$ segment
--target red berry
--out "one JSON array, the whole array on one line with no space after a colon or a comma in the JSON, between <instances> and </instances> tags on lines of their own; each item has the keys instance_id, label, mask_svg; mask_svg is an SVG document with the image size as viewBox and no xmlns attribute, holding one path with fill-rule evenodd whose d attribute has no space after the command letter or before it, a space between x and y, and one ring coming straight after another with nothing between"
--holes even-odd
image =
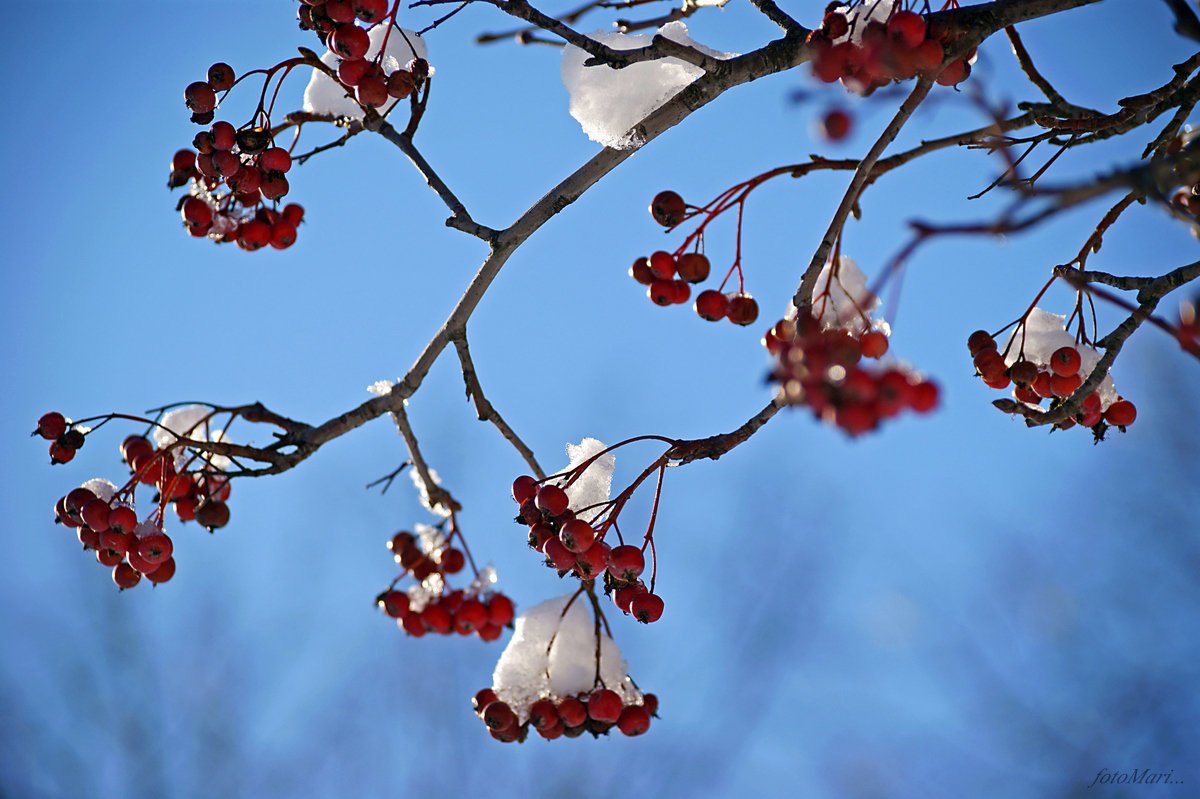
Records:
<instances>
[{"instance_id":1,"label":"red berry","mask_svg":"<svg viewBox=\"0 0 1200 799\"><path fill-rule=\"evenodd\" d=\"M302 221L304 214L304 209L300 204L290 203L283 208L282 213L283 217L294 226L298 226Z\"/></svg>"},{"instance_id":2,"label":"red berry","mask_svg":"<svg viewBox=\"0 0 1200 799\"><path fill-rule=\"evenodd\" d=\"M627 582L631 582L637 579L644 569L645 565L644 556L640 548L632 545L620 545L610 550L607 568L615 579Z\"/></svg>"},{"instance_id":3,"label":"red berry","mask_svg":"<svg viewBox=\"0 0 1200 799\"><path fill-rule=\"evenodd\" d=\"M39 419L35 433L47 440L53 441L64 435L67 428L66 419L61 413L55 412L51 412L44 415Z\"/></svg>"},{"instance_id":4,"label":"red berry","mask_svg":"<svg viewBox=\"0 0 1200 799\"><path fill-rule=\"evenodd\" d=\"M176 571L176 563L173 557L169 557L168 559L160 564L152 571L145 574L146 578L151 582L157 585L169 581L174 575Z\"/></svg>"},{"instance_id":5,"label":"red berry","mask_svg":"<svg viewBox=\"0 0 1200 799\"><path fill-rule=\"evenodd\" d=\"M512 600L502 594L495 594L490 599L487 606L489 623L501 627L505 626L511 622L515 613L515 609Z\"/></svg>"},{"instance_id":6,"label":"red berry","mask_svg":"<svg viewBox=\"0 0 1200 799\"><path fill-rule=\"evenodd\" d=\"M160 532L139 539L137 546L137 555L153 566L157 566L172 556L173 546L171 539L166 535Z\"/></svg>"},{"instance_id":7,"label":"red berry","mask_svg":"<svg viewBox=\"0 0 1200 799\"><path fill-rule=\"evenodd\" d=\"M648 258L643 257L636 260L631 266L628 273L635 281L643 285L649 285L656 279L650 267Z\"/></svg>"},{"instance_id":8,"label":"red berry","mask_svg":"<svg viewBox=\"0 0 1200 799\"><path fill-rule=\"evenodd\" d=\"M474 710L477 714L481 714L483 710L492 702L497 701L497 696L492 688L485 688L476 693L472 701Z\"/></svg>"},{"instance_id":9,"label":"red berry","mask_svg":"<svg viewBox=\"0 0 1200 799\"><path fill-rule=\"evenodd\" d=\"M573 519L562 525L559 535L567 549L576 554L584 552L591 547L595 539L595 530L586 522L581 519Z\"/></svg>"},{"instance_id":10,"label":"red berry","mask_svg":"<svg viewBox=\"0 0 1200 799\"><path fill-rule=\"evenodd\" d=\"M352 0L352 5L355 16L367 23L373 23L382 19L387 12L388 8L386 0Z\"/></svg>"},{"instance_id":11,"label":"red berry","mask_svg":"<svg viewBox=\"0 0 1200 799\"><path fill-rule=\"evenodd\" d=\"M534 497L537 492L536 480L531 476L527 475L523 475L514 480L512 487L512 498L519 504Z\"/></svg>"},{"instance_id":12,"label":"red berry","mask_svg":"<svg viewBox=\"0 0 1200 799\"><path fill-rule=\"evenodd\" d=\"M676 268L679 278L693 284L704 281L710 275L710 262L702 253L685 253L677 259Z\"/></svg>"},{"instance_id":13,"label":"red berry","mask_svg":"<svg viewBox=\"0 0 1200 799\"><path fill-rule=\"evenodd\" d=\"M230 518L230 512L226 502L214 499L210 497L196 507L195 520L202 526L211 531L225 526Z\"/></svg>"},{"instance_id":14,"label":"red berry","mask_svg":"<svg viewBox=\"0 0 1200 799\"><path fill-rule=\"evenodd\" d=\"M1073 393L1082 383L1082 378L1077 374L1067 374L1067 375L1055 373L1050 377L1051 387L1054 395L1060 397L1066 397Z\"/></svg>"},{"instance_id":15,"label":"red berry","mask_svg":"<svg viewBox=\"0 0 1200 799\"><path fill-rule=\"evenodd\" d=\"M925 40L926 28L924 18L912 11L902 10L893 14L887 25L888 33L902 42L909 48L915 48Z\"/></svg>"},{"instance_id":16,"label":"red berry","mask_svg":"<svg viewBox=\"0 0 1200 799\"><path fill-rule=\"evenodd\" d=\"M99 534L109 529L110 525L109 519L110 509L109 503L97 497L84 504L80 510L80 516L84 524L90 527Z\"/></svg>"},{"instance_id":17,"label":"red berry","mask_svg":"<svg viewBox=\"0 0 1200 799\"><path fill-rule=\"evenodd\" d=\"M697 314L702 318L709 321L718 321L726 316L728 307L728 298L721 292L709 289L700 293L695 300L694 307Z\"/></svg>"},{"instance_id":18,"label":"red berry","mask_svg":"<svg viewBox=\"0 0 1200 799\"><path fill-rule=\"evenodd\" d=\"M262 152L258 157L258 163L260 168L267 171L287 172L290 168L292 164L292 159L289 153L286 149L279 147L273 147Z\"/></svg>"},{"instance_id":19,"label":"red berry","mask_svg":"<svg viewBox=\"0 0 1200 799\"><path fill-rule=\"evenodd\" d=\"M290 188L287 178L282 173L270 173L263 175L260 190L263 198L267 200L275 200L287 194Z\"/></svg>"},{"instance_id":20,"label":"red berry","mask_svg":"<svg viewBox=\"0 0 1200 799\"><path fill-rule=\"evenodd\" d=\"M213 222L213 210L206 202L198 197L190 196L184 202L181 211L184 224L191 228L210 228Z\"/></svg>"},{"instance_id":21,"label":"red berry","mask_svg":"<svg viewBox=\"0 0 1200 799\"><path fill-rule=\"evenodd\" d=\"M231 123L223 120L214 123L210 130L214 151L230 151L237 144L237 134L236 130Z\"/></svg>"},{"instance_id":22,"label":"red berry","mask_svg":"<svg viewBox=\"0 0 1200 799\"><path fill-rule=\"evenodd\" d=\"M488 704L481 713L484 722L491 730L502 730L517 726L517 717L508 704L499 699Z\"/></svg>"},{"instance_id":23,"label":"red berry","mask_svg":"<svg viewBox=\"0 0 1200 799\"><path fill-rule=\"evenodd\" d=\"M237 234L238 245L249 251L257 250L269 244L271 239L271 228L266 224L256 219L239 226Z\"/></svg>"},{"instance_id":24,"label":"red berry","mask_svg":"<svg viewBox=\"0 0 1200 799\"><path fill-rule=\"evenodd\" d=\"M556 536L547 541L544 548L544 553L555 569L561 572L569 571L576 565L576 555L572 552L562 543L561 539Z\"/></svg>"},{"instance_id":25,"label":"red berry","mask_svg":"<svg viewBox=\"0 0 1200 799\"><path fill-rule=\"evenodd\" d=\"M226 91L232 87L235 81L235 72L231 66L222 62L218 62L209 67L207 74L208 83L213 90L218 91Z\"/></svg>"},{"instance_id":26,"label":"red berry","mask_svg":"<svg viewBox=\"0 0 1200 799\"><path fill-rule=\"evenodd\" d=\"M937 384L931 381L923 380L911 386L910 404L914 411L925 414L935 408L939 400L939 390Z\"/></svg>"},{"instance_id":27,"label":"red berry","mask_svg":"<svg viewBox=\"0 0 1200 799\"><path fill-rule=\"evenodd\" d=\"M276 249L285 249L291 246L295 242L297 234L294 225L285 219L278 219L271 225L270 232L270 245Z\"/></svg>"},{"instance_id":28,"label":"red berry","mask_svg":"<svg viewBox=\"0 0 1200 799\"><path fill-rule=\"evenodd\" d=\"M597 541L583 552L576 555L575 569L582 579L594 579L604 571L609 560L610 547L602 541Z\"/></svg>"},{"instance_id":29,"label":"red berry","mask_svg":"<svg viewBox=\"0 0 1200 799\"><path fill-rule=\"evenodd\" d=\"M390 590L384 594L379 603L384 609L387 615L394 618L401 618L409 611L409 598L407 594L403 592L394 590Z\"/></svg>"},{"instance_id":30,"label":"red berry","mask_svg":"<svg viewBox=\"0 0 1200 799\"><path fill-rule=\"evenodd\" d=\"M667 306L675 303L676 290L673 284L674 281L666 279L656 279L647 287L647 295L651 301L660 306Z\"/></svg>"},{"instance_id":31,"label":"red berry","mask_svg":"<svg viewBox=\"0 0 1200 799\"><path fill-rule=\"evenodd\" d=\"M465 599L454 613L453 621L455 629L461 632L472 632L488 624L488 608L476 598Z\"/></svg>"},{"instance_id":32,"label":"red berry","mask_svg":"<svg viewBox=\"0 0 1200 799\"><path fill-rule=\"evenodd\" d=\"M365 30L351 23L340 25L328 38L328 48L343 59L356 60L361 59L365 56L370 44L369 36Z\"/></svg>"},{"instance_id":33,"label":"red berry","mask_svg":"<svg viewBox=\"0 0 1200 799\"><path fill-rule=\"evenodd\" d=\"M1104 413L1103 416L1104 421L1113 426L1122 427L1128 426L1134 422L1136 418L1136 408L1133 403L1127 400L1122 399L1112 403Z\"/></svg>"},{"instance_id":34,"label":"red berry","mask_svg":"<svg viewBox=\"0 0 1200 799\"><path fill-rule=\"evenodd\" d=\"M835 109L826 113L821 122L821 130L825 137L832 141L839 141L848 135L852 125L852 118L845 110Z\"/></svg>"},{"instance_id":35,"label":"red berry","mask_svg":"<svg viewBox=\"0 0 1200 799\"><path fill-rule=\"evenodd\" d=\"M560 722L557 710L553 701L547 698L536 700L530 707L529 712L529 721L532 726L540 730L546 728L551 727Z\"/></svg>"},{"instance_id":36,"label":"red berry","mask_svg":"<svg viewBox=\"0 0 1200 799\"><path fill-rule=\"evenodd\" d=\"M661 616L664 608L663 600L658 595L649 592L634 596L630 603L630 611L641 623L651 623L658 620Z\"/></svg>"},{"instance_id":37,"label":"red berry","mask_svg":"<svg viewBox=\"0 0 1200 799\"><path fill-rule=\"evenodd\" d=\"M52 464L64 464L72 460L75 454L76 450L63 445L59 439L50 445L49 452Z\"/></svg>"},{"instance_id":38,"label":"red berry","mask_svg":"<svg viewBox=\"0 0 1200 799\"><path fill-rule=\"evenodd\" d=\"M745 326L753 323L758 317L758 304L750 295L743 293L737 293L729 296L728 300L727 315L730 321L735 324Z\"/></svg>"},{"instance_id":39,"label":"red berry","mask_svg":"<svg viewBox=\"0 0 1200 799\"><path fill-rule=\"evenodd\" d=\"M569 508L569 497L563 489L553 484L546 484L539 487L535 501L538 508L546 512L551 516L559 516Z\"/></svg>"},{"instance_id":40,"label":"red berry","mask_svg":"<svg viewBox=\"0 0 1200 799\"><path fill-rule=\"evenodd\" d=\"M650 212L655 221L661 225L670 228L682 222L686 214L686 204L680 195L672 191L662 191L654 197L650 206Z\"/></svg>"},{"instance_id":41,"label":"red berry","mask_svg":"<svg viewBox=\"0 0 1200 799\"><path fill-rule=\"evenodd\" d=\"M671 254L664 251L656 251L649 256L649 264L650 270L655 277L662 280L669 280L673 278L676 272L676 265L674 257Z\"/></svg>"},{"instance_id":42,"label":"red berry","mask_svg":"<svg viewBox=\"0 0 1200 799\"><path fill-rule=\"evenodd\" d=\"M1061 347L1051 355L1049 367L1056 374L1065 376L1078 374L1081 366L1081 358L1079 352L1073 347Z\"/></svg>"},{"instance_id":43,"label":"red berry","mask_svg":"<svg viewBox=\"0 0 1200 799\"><path fill-rule=\"evenodd\" d=\"M624 707L617 721L617 726L624 735L631 736L640 735L647 731L650 725L651 715L643 705L631 705Z\"/></svg>"},{"instance_id":44,"label":"red berry","mask_svg":"<svg viewBox=\"0 0 1200 799\"><path fill-rule=\"evenodd\" d=\"M356 87L356 96L359 103L364 106L374 108L382 105L388 101L389 97L387 83L381 78L373 75L363 76Z\"/></svg>"},{"instance_id":45,"label":"red berry","mask_svg":"<svg viewBox=\"0 0 1200 799\"><path fill-rule=\"evenodd\" d=\"M948 86L954 86L966 79L970 74L971 69L965 58L961 58L951 62L946 66L936 80L939 85Z\"/></svg>"},{"instance_id":46,"label":"red berry","mask_svg":"<svg viewBox=\"0 0 1200 799\"><path fill-rule=\"evenodd\" d=\"M575 697L566 697L559 701L557 708L558 714L566 727L577 727L583 724L587 720L588 714L588 708L581 700Z\"/></svg>"},{"instance_id":47,"label":"red berry","mask_svg":"<svg viewBox=\"0 0 1200 799\"><path fill-rule=\"evenodd\" d=\"M185 88L185 101L187 108L196 114L202 114L212 111L216 104L216 94L212 87L206 82L194 82Z\"/></svg>"},{"instance_id":48,"label":"red berry","mask_svg":"<svg viewBox=\"0 0 1200 799\"><path fill-rule=\"evenodd\" d=\"M403 99L408 96L416 89L417 81L413 73L407 70L396 70L387 78L386 85L387 92L390 97L397 99Z\"/></svg>"},{"instance_id":49,"label":"red berry","mask_svg":"<svg viewBox=\"0 0 1200 799\"><path fill-rule=\"evenodd\" d=\"M420 621L427 631L443 634L448 634L452 627L452 616L448 609L439 604L428 604L420 613Z\"/></svg>"},{"instance_id":50,"label":"red berry","mask_svg":"<svg viewBox=\"0 0 1200 799\"><path fill-rule=\"evenodd\" d=\"M863 357L877 359L886 353L888 349L888 337L881 331L873 330L864 334L860 340L861 353Z\"/></svg>"},{"instance_id":51,"label":"red berry","mask_svg":"<svg viewBox=\"0 0 1200 799\"><path fill-rule=\"evenodd\" d=\"M120 562L115 565L112 574L112 578L121 591L134 587L141 580L141 574L132 567L129 563L124 562Z\"/></svg>"},{"instance_id":52,"label":"red berry","mask_svg":"<svg viewBox=\"0 0 1200 799\"><path fill-rule=\"evenodd\" d=\"M1038 367L1030 361L1024 360L1018 360L1008 369L1008 375L1013 382L1019 386L1031 386L1037 378L1039 373Z\"/></svg>"},{"instance_id":53,"label":"red berry","mask_svg":"<svg viewBox=\"0 0 1200 799\"><path fill-rule=\"evenodd\" d=\"M589 696L587 703L587 716L596 721L614 723L619 719L623 708L623 703L620 697L616 692L606 688L600 688L593 691Z\"/></svg>"}]
</instances>

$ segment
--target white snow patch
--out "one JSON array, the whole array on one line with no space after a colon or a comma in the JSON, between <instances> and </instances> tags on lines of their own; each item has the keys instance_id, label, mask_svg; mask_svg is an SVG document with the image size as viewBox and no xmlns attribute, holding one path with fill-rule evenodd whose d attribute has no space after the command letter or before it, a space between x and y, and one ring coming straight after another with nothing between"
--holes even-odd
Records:
<instances>
[{"instance_id":1,"label":"white snow patch","mask_svg":"<svg viewBox=\"0 0 1200 799\"><path fill-rule=\"evenodd\" d=\"M110 502L116 491L116 486L109 480L102 478L93 478L83 483L81 487L90 491L97 497L106 502Z\"/></svg>"},{"instance_id":2,"label":"white snow patch","mask_svg":"<svg viewBox=\"0 0 1200 799\"><path fill-rule=\"evenodd\" d=\"M507 703L524 723L528 715L528 708L536 700L546 697L556 700L590 692L596 685L596 628L585 597L579 595L564 613L570 594L547 600L523 612L516 618L514 634L500 657L493 675L493 689L499 699ZM641 704L642 696L629 678L627 666L617 645L601 631L600 677L605 687L617 692L626 704Z\"/></svg>"},{"instance_id":3,"label":"white snow patch","mask_svg":"<svg viewBox=\"0 0 1200 799\"><path fill-rule=\"evenodd\" d=\"M418 469L414 467L409 469L409 476L418 492L421 505L427 510L435 515L449 518L451 511L439 504L435 506L431 501L429 491ZM441 486L441 480L435 469L427 468L428 474L435 486Z\"/></svg>"},{"instance_id":4,"label":"white snow patch","mask_svg":"<svg viewBox=\"0 0 1200 799\"><path fill-rule=\"evenodd\" d=\"M1024 358L1044 369L1048 367L1052 354L1061 347L1073 347L1079 352L1081 361L1079 376L1085 380L1101 357L1100 352L1089 346L1076 343L1075 336L1065 329L1066 316L1048 312L1035 307L1027 317L1023 330L1012 333L1000 351L1008 350L1004 361L1011 366L1023 353ZM1101 400L1101 407L1106 408L1119 398L1110 373L1101 382L1097 390Z\"/></svg>"},{"instance_id":5,"label":"white snow patch","mask_svg":"<svg viewBox=\"0 0 1200 799\"><path fill-rule=\"evenodd\" d=\"M577 512L583 509L606 503L609 499L615 462L614 453L608 452L595 459L572 484L565 486L567 478L559 479L558 484L564 487L570 501L569 508ZM594 438L586 437L577 445L567 443L566 450L569 462L563 472L570 472L578 468L582 463L605 449L605 444Z\"/></svg>"},{"instance_id":6,"label":"white snow patch","mask_svg":"<svg viewBox=\"0 0 1200 799\"><path fill-rule=\"evenodd\" d=\"M367 387L368 392L377 396L385 396L389 394L395 384L393 381L385 380L380 380Z\"/></svg>"},{"instance_id":7,"label":"white snow patch","mask_svg":"<svg viewBox=\"0 0 1200 799\"><path fill-rule=\"evenodd\" d=\"M303 98L303 110L310 113L325 114L361 119L364 111L355 101L347 96L347 90L322 72L314 69ZM423 38L413 31L395 27L388 38L387 49L381 62L385 74L389 74L415 58L427 60L427 48ZM370 45L365 58L373 59L379 52L386 29L385 25L377 25L369 31ZM328 50L319 59L335 71L341 59ZM380 114L384 113L396 102L392 98L377 109ZM430 75L434 74L431 66Z\"/></svg>"},{"instance_id":8,"label":"white snow patch","mask_svg":"<svg viewBox=\"0 0 1200 799\"><path fill-rule=\"evenodd\" d=\"M634 128L642 120L702 74L703 69L676 58L668 58L634 64L619 70L603 65L585 67L584 62L592 56L580 48L568 44L564 51L560 74L570 96L569 110L588 137L606 147L628 149L640 146L644 141ZM689 37L686 25L681 21L673 21L659 29L657 33L676 42L692 47L714 58L727 59L737 54L719 52L698 44ZM633 49L651 45L653 36L644 34L636 35L599 31L589 37L614 49Z\"/></svg>"},{"instance_id":9,"label":"white snow patch","mask_svg":"<svg viewBox=\"0 0 1200 799\"><path fill-rule=\"evenodd\" d=\"M867 288L867 278L852 258L843 255L838 258L838 273L831 278L833 260L828 261L818 276L813 294L812 313L821 323L824 329L840 328L856 333L871 329L879 330L886 335L890 335L890 327L886 321L871 315L881 306L880 299ZM796 308L790 303L786 318L796 318Z\"/></svg>"}]
</instances>

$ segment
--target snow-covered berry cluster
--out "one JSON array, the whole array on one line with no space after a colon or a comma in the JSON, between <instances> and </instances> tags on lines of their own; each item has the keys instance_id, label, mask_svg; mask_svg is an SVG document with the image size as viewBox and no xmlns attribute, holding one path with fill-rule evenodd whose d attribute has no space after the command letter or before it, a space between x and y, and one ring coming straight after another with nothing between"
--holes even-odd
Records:
<instances>
[{"instance_id":1,"label":"snow-covered berry cluster","mask_svg":"<svg viewBox=\"0 0 1200 799\"><path fill-rule=\"evenodd\" d=\"M332 54L340 60L336 68L336 80L363 110L379 108L392 101L407 98L431 75L428 62L411 47L413 58L402 69L390 63L396 59L385 58L386 47L373 45L371 30L383 30L385 37L395 36L404 39L408 34L394 25L395 11L389 12L387 0L302 0L298 11L301 28L314 31Z\"/></svg>"},{"instance_id":2,"label":"snow-covered berry cluster","mask_svg":"<svg viewBox=\"0 0 1200 799\"><path fill-rule=\"evenodd\" d=\"M929 26L923 16L905 8L896 0L857 0L849 5L828 11L819 28L811 33L808 40L813 49L812 67L814 76L826 83L841 82L853 91L866 95L894 81L908 80L922 74L940 71L936 83L948 86L956 85L969 76L974 55L973 51L951 62L942 68L947 46L953 43L951 30L945 26Z\"/></svg>"},{"instance_id":3,"label":"snow-covered berry cluster","mask_svg":"<svg viewBox=\"0 0 1200 799\"><path fill-rule=\"evenodd\" d=\"M120 446L121 458L131 471L128 479L120 488L107 479L93 478L56 500L55 522L75 530L86 550L95 550L98 562L113 569L113 579L122 590L135 586L143 576L158 584L170 580L175 572L172 539L163 531L165 508L171 504L181 521L194 520L211 531L226 525L231 517L227 503L230 492L229 480L220 473L229 461L191 451L184 443L184 438L207 439L207 423L213 412L202 406L186 406L165 414L153 427L152 439L141 435L129 435ZM61 414L54 412L41 417L35 434L46 436L70 425ZM154 488L153 509L140 519L135 504L136 490L143 486ZM72 425L60 437L76 432L79 445L89 429ZM219 431L210 440L220 440Z\"/></svg>"},{"instance_id":4,"label":"snow-covered berry cluster","mask_svg":"<svg viewBox=\"0 0 1200 799\"><path fill-rule=\"evenodd\" d=\"M645 623L657 621L663 613L665 603L641 578L646 566L645 550L650 544L649 532L641 547L621 542L611 545L604 540L609 530L615 530L622 501L608 501L614 460L612 455L597 439L585 438L581 445L568 445L570 463L563 473L539 482L529 475L519 476L512 485L512 496L521 508L515 521L528 527L528 546L545 556L546 564L563 576L571 574L586 582L599 580L619 609Z\"/></svg>"},{"instance_id":5,"label":"snow-covered berry cluster","mask_svg":"<svg viewBox=\"0 0 1200 799\"><path fill-rule=\"evenodd\" d=\"M874 429L885 419L892 418L906 409L926 414L938 405L939 391L937 384L898 363L867 364L862 359L879 360L889 351L889 326L870 315L880 305L877 297L867 289L865 276L849 256L831 257L819 275L811 312L798 314L795 309L764 334L763 343L776 362L770 375L789 404L808 407L816 417L838 427L853 437Z\"/></svg>"},{"instance_id":6,"label":"snow-covered berry cluster","mask_svg":"<svg viewBox=\"0 0 1200 799\"><path fill-rule=\"evenodd\" d=\"M1016 327L1001 353L993 335L981 329L968 336L968 346L978 376L991 388L1003 390L1012 386L1014 400L1040 408L1044 400L1049 400L1049 409L1053 410L1079 389L1101 357L1099 352L1070 333L1064 327L1065 317L1034 308ZM1110 425L1123 430L1136 419L1136 409L1133 403L1120 397L1116 391L1111 376L1106 375L1095 391L1083 398L1080 408L1073 417L1058 423L1056 428L1065 429L1078 425L1089 428L1099 440Z\"/></svg>"},{"instance_id":7,"label":"snow-covered berry cluster","mask_svg":"<svg viewBox=\"0 0 1200 799\"><path fill-rule=\"evenodd\" d=\"M450 589L447 578L462 571L468 562L463 550L450 545L450 539L439 527L417 524L415 534L407 531L397 532L387 544L403 571L388 588L376 597L377 604L409 635L419 638L427 633L469 635L473 633L485 641L496 640L513 619L514 605L510 598L492 588L496 576L490 565L479 571L467 589ZM395 587L406 576L412 576L416 583L403 592Z\"/></svg>"},{"instance_id":8,"label":"snow-covered berry cluster","mask_svg":"<svg viewBox=\"0 0 1200 799\"><path fill-rule=\"evenodd\" d=\"M474 708L494 739L506 742L525 741L531 728L544 738L577 737L588 731L594 736L606 734L614 727L627 736L639 735L647 731L658 706L656 695L642 693L632 681L618 648L609 636L600 632L600 615L595 622L580 600L581 592L548 600L524 612L516 620L514 634L498 662L491 687L480 690L474 697Z\"/></svg>"}]
</instances>

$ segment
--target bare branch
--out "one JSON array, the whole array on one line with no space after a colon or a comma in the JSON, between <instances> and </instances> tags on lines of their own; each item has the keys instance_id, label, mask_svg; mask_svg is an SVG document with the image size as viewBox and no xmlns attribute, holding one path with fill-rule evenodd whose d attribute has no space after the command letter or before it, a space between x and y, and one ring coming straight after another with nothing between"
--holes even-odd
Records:
<instances>
[{"instance_id":1,"label":"bare branch","mask_svg":"<svg viewBox=\"0 0 1200 799\"><path fill-rule=\"evenodd\" d=\"M479 420L490 422L498 429L503 436L518 452L529 466L539 480L544 479L546 475L531 450L513 430L485 397L471 358L465 333L463 331L452 338L458 355L466 388L467 397L474 401Z\"/></svg>"}]
</instances>

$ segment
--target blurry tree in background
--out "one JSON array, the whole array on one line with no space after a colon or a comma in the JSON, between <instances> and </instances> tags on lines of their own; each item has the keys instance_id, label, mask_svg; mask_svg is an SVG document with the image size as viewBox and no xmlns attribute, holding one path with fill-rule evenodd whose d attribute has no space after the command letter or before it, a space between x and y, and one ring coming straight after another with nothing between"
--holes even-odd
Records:
<instances>
[{"instance_id":1,"label":"blurry tree in background","mask_svg":"<svg viewBox=\"0 0 1200 799\"><path fill-rule=\"evenodd\" d=\"M537 763L509 748L479 756L470 736L503 740L654 733L622 750L624 776L612 773L601 750L570 762L596 778L581 790L564 768L539 775L544 795L598 795L677 783L703 791L744 782L744 769L776 773L757 790L781 791L780 765L805 750L803 772L835 796L961 795L961 781L987 774L978 795L1084 795L1093 777L1148 768L1179 784L1196 756L1195 644L1186 627L1200 603L1186 490L1198 477L1187 441L1120 392L1109 371L1123 351L1146 367L1165 349L1191 366L1200 354L1200 323L1184 287L1200 276L1200 264L1147 260L1122 273L1089 264L1110 237L1133 235L1150 215L1173 221L1184 238L1200 224L1200 150L1186 125L1200 96L1200 54L1156 65L1162 80L1097 101L1064 92L1019 31L1032 22L1081 14L1098 0L999 0L968 6L884 1L806 9L802 18L768 0L750 2L775 33L740 56L694 42L687 27L726 3L591 2L566 14L510 1L303 0L298 19L312 38L295 56L249 68L216 62L184 92L198 135L171 160L169 181L188 234L247 251L302 250L321 227L288 182L306 167L377 136L404 154L449 214L443 234L474 237L488 250L458 299L401 379L373 384L372 399L314 423L275 403L167 405L150 412L67 419L87 398L68 397L36 423L57 464L114 430L128 477L68 481L54 511L123 588L174 580L177 527L234 533L252 478L286 473L361 425L389 415L406 446L405 462L372 485L416 492L428 515L385 532L399 574L368 591L399 628L395 659L352 641L347 652L314 651L301 633L292 643L319 665L295 686L237 655L254 633L235 624L242 604L307 601L308 586L264 592L235 587L208 606L176 609L199 634L167 655L139 646L138 609L94 588L95 568L61 589L79 632L69 655L33 675L30 696L57 695L46 726L18 693L4 699L0 786L16 795L317 795L340 788L357 765L356 794L372 796L395 790L394 776L369 765L397 755L360 686L401 682L401 700L425 718L444 717L443 699L474 696L478 720L457 716L422 733L421 751L472 759L480 768L455 774L455 791L483 791L508 757L534 775ZM571 365L515 334L476 366L466 329L510 259L631 156L728 92L789 69L804 72L804 84L842 83L846 98L820 113L817 127L832 147L874 115L884 118L855 157L812 156L753 174L707 174L730 188L699 199L665 186L646 186L647 224L666 228L671 247L633 258L626 284L651 300L619 315L692 304L676 325L750 326L763 335L771 400L696 438L627 430L610 447L591 437L567 446L567 466L536 457L526 413L499 401L483 375L504 370L532 394L570 378ZM1161 531L1151 546L1127 536L1046 544L1024 494L992 496L989 518L1016 531L963 549L988 568L943 594L921 581L879 590L871 577L893 542L856 564L857 546L873 546L848 505L872 494L869 471L841 503L791 499L796 442L769 439L780 418L804 412L837 433L821 445L849 450L910 425L936 426L947 383L969 380L968 356L998 411L1061 440L1082 435L1101 450L1122 434L1145 437L1140 450L1119 452L1109 488L1100 465L1071 468L1060 504L1063 531L1117 523L1086 496L1111 491L1131 498L1129 525ZM563 46L562 73L574 118L602 148L503 228L460 199L452 165L429 155L420 134L439 111L437 37L463 35L456 23L480 5L515 18L514 29L479 36L480 46ZM1041 281L1016 308L972 298L978 331L962 338L960 375L927 375L920 351L895 352L893 331L905 269L928 248L960 236L979 247L1065 222L1077 232L1068 261L1046 264ZM461 456L410 417L409 401L449 387L425 385L438 360L454 360L475 414L518 454L526 473L492 477L512 489L504 538L472 532L462 520L479 488L440 479ZM872 723L778 738L815 698L815 671L826 659L864 669L916 669L897 705L922 708L896 736ZM875 236L865 202L885 179L937 186L936 156L987 162L995 177L972 196L972 219L914 219L865 270L847 254ZM829 217L805 222L803 255L786 294L766 297L755 285L781 286L744 253L754 229L751 199L788 177L799 192L821 173L845 173ZM701 633L665 630L662 650L680 656L677 673L697 670L723 650L699 697L678 696L656 722L660 686L635 682L616 643L639 621L651 625L640 646L685 602L726 602L730 590L744 603ZM742 538L715 537L688 564L674 531L713 522L712 508L679 508L699 465L755 444L766 465L725 477L732 503L721 518L764 538L748 564ZM487 562L526 543L567 588L563 597L546 601ZM713 691L729 691L732 706L674 777L666 772ZM448 637L499 638L516 623L489 688ZM727 382L716 362L706 384L664 399L616 373L601 382L635 404L685 403ZM1182 0L1155 5L1162 39L1194 49L1200 29L1193 7ZM1003 39L1025 92L1012 103L981 68L981 45ZM1174 364L1158 384L1182 386L1169 418L1192 420L1195 381ZM719 595L674 597L658 583L674 568ZM843 598L867 587L857 638L838 625ZM149 700L186 672L187 698L168 713ZM946 128L932 115L954 97L978 122ZM306 544L281 556L301 574L323 569ZM791 533L813 523L847 531L835 545ZM996 751L1026 769L1017 788L993 771ZM291 108L282 82L299 73L309 80L301 108ZM447 784L416 767L403 778L418 791ZM919 433L906 450L915 476L925 467ZM933 787L950 758L959 787ZM584 35L582 21L612 23L616 32ZM922 508L934 525L947 523L932 498ZM1043 309L1054 288L1069 297L1064 306ZM319 741L288 727L337 731ZM930 560L925 582L950 578ZM924 657L905 663L922 634ZM248 708L276 720L264 730ZM1003 480L1024 486L1018 465ZM90 730L74 718L107 719Z\"/></svg>"}]
</instances>

